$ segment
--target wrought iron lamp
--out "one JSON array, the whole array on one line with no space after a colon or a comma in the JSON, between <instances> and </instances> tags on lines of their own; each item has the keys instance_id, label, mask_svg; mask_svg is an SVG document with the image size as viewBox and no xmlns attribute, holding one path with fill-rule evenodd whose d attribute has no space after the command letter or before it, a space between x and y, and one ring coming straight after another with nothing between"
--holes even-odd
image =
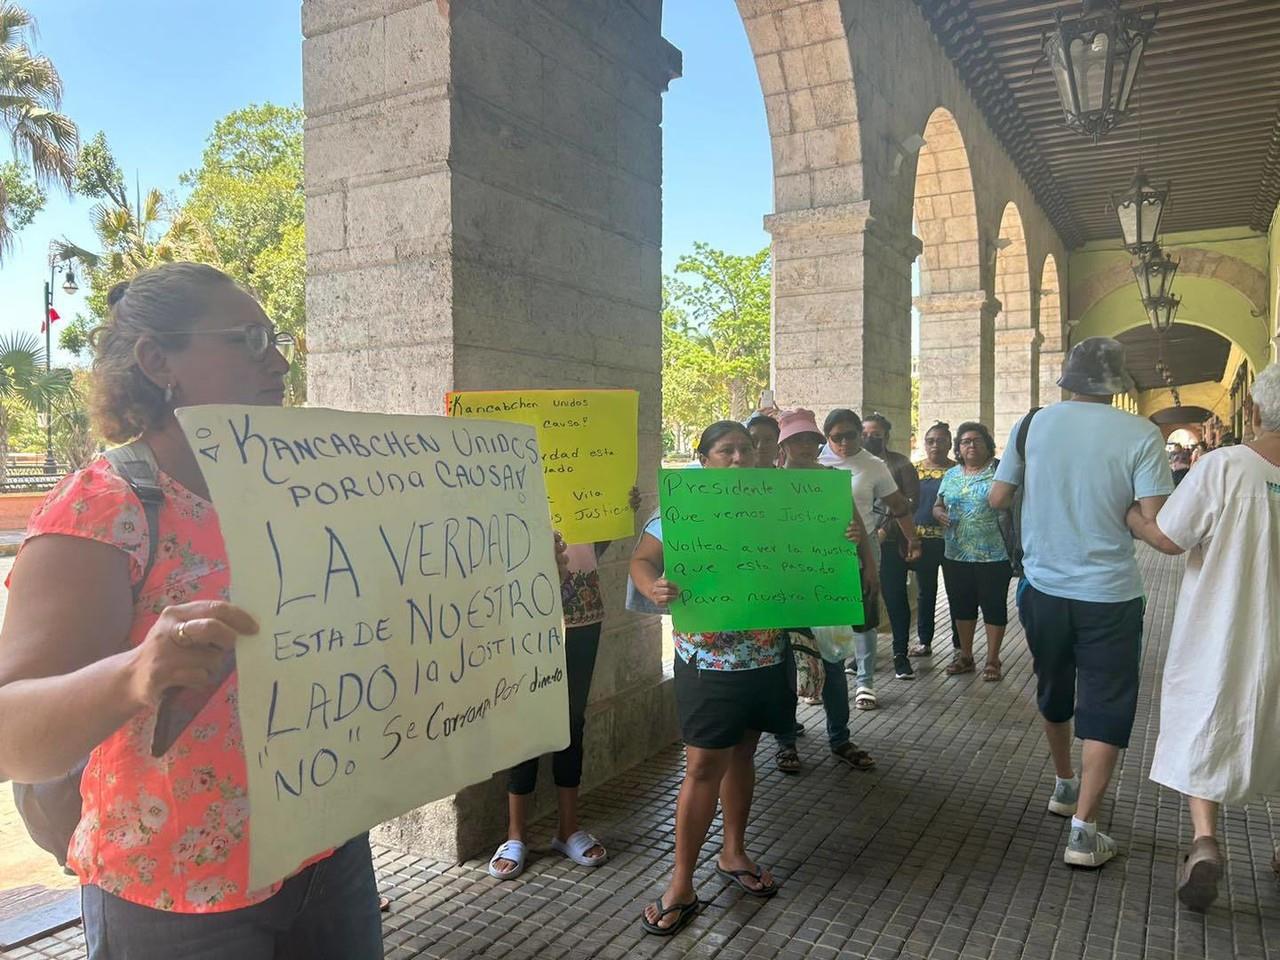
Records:
<instances>
[{"instance_id":1,"label":"wrought iron lamp","mask_svg":"<svg viewBox=\"0 0 1280 960\"><path fill-rule=\"evenodd\" d=\"M1121 12L1119 0L1083 0L1079 19L1064 19L1060 10L1055 17L1055 25L1042 42L1043 51L1050 64L1064 111L1065 123L1073 130L1097 140L1125 118L1148 40L1153 32L1159 9L1153 6L1136 13Z\"/></svg>"},{"instance_id":2,"label":"wrought iron lamp","mask_svg":"<svg viewBox=\"0 0 1280 960\"><path fill-rule=\"evenodd\" d=\"M1157 188L1148 181L1140 165L1127 192L1119 196L1112 195L1112 200L1122 232L1124 245L1129 252L1137 256L1143 256L1156 250L1162 218L1168 203L1172 185L1166 183L1164 189Z\"/></svg>"},{"instance_id":3,"label":"wrought iron lamp","mask_svg":"<svg viewBox=\"0 0 1280 960\"><path fill-rule=\"evenodd\" d=\"M1132 267L1144 304L1149 301L1164 299L1172 296L1172 283L1180 262L1175 260L1167 253L1162 253L1158 247L1151 250Z\"/></svg>"},{"instance_id":4,"label":"wrought iron lamp","mask_svg":"<svg viewBox=\"0 0 1280 960\"><path fill-rule=\"evenodd\" d=\"M1178 309L1180 305L1180 298L1172 296L1143 300L1143 305L1147 313L1150 324L1159 333L1167 332L1175 322Z\"/></svg>"}]
</instances>

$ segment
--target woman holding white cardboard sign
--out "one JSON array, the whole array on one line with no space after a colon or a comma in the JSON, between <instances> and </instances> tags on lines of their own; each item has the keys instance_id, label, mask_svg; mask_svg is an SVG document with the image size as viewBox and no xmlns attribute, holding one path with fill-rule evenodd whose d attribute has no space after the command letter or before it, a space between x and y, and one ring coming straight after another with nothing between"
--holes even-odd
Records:
<instances>
[{"instance_id":1,"label":"woman holding white cardboard sign","mask_svg":"<svg viewBox=\"0 0 1280 960\"><path fill-rule=\"evenodd\" d=\"M177 262L145 271L108 293L109 319L95 334L92 405L96 426L109 441L130 443L61 481L33 516L11 574L7 615L0 636L0 779L67 786L81 804L58 851L81 879L84 926L90 960L221 960L378 958L383 955L378 899L366 834L314 858L285 881L257 890L248 887L250 819L246 762L237 707L238 684L230 653L238 643L266 643L251 615L228 602L231 575L217 514L193 451L173 414L176 407L229 403L281 406L292 338L276 331L260 306L225 274L204 265ZM197 693L192 719L161 756L153 756L160 703L176 690Z\"/></svg>"},{"instance_id":2,"label":"woman holding white cardboard sign","mask_svg":"<svg viewBox=\"0 0 1280 960\"><path fill-rule=\"evenodd\" d=\"M780 887L770 872L753 861L745 850L745 829L750 814L755 778L753 756L761 732L790 733L794 728L795 696L786 674L787 631L772 629L694 634L675 633L675 692L681 732L687 748L686 772L677 802L674 869L665 892L645 908L640 923L649 934L669 936L686 926L698 912L699 902L693 887L693 873L719 801L724 821L723 845L715 871L753 897L772 897ZM661 517L650 519L633 553L630 570L636 589L656 605L665 606L679 596L679 586L665 578ZM742 468L755 465L756 450L748 430L738 421L720 421L704 430L696 450L701 467L709 469ZM844 535L856 543L858 526L851 522Z\"/></svg>"},{"instance_id":3,"label":"woman holding white cardboard sign","mask_svg":"<svg viewBox=\"0 0 1280 960\"><path fill-rule=\"evenodd\" d=\"M61 482L34 515L12 571L8 613L0 639L0 775L28 783L62 776L89 754L81 785L82 813L66 858L81 880L86 942L91 960L176 957L269 960L285 951L317 958L382 957L381 922L367 836L357 837L269 889L248 890L249 808L236 702L237 679L227 660L237 641L261 643L253 617L228 602L230 578L226 552L201 470L172 412L178 406L217 403L282 405L292 339L276 331L259 305L228 277L211 267L181 262L149 270L109 293L110 318L95 335L92 403L96 424L108 441L129 442L132 459L150 465L157 531L150 530L138 486L102 458ZM170 688L203 688L210 697L164 757L152 757L153 732L161 699Z\"/></svg>"}]
</instances>

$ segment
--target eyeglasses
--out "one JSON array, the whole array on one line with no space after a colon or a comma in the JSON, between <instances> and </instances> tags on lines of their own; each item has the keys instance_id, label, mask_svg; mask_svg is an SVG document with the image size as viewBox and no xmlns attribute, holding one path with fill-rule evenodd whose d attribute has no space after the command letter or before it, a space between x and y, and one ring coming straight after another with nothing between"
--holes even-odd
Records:
<instances>
[{"instance_id":1,"label":"eyeglasses","mask_svg":"<svg viewBox=\"0 0 1280 960\"><path fill-rule=\"evenodd\" d=\"M833 433L828 438L829 442L843 445L854 440L859 440L863 437L861 433Z\"/></svg>"},{"instance_id":2,"label":"eyeglasses","mask_svg":"<svg viewBox=\"0 0 1280 960\"><path fill-rule=\"evenodd\" d=\"M968 438L963 438L958 441L958 446L962 447L971 446L975 446L981 444L985 444L985 440L980 437L966 437Z\"/></svg>"},{"instance_id":3,"label":"eyeglasses","mask_svg":"<svg viewBox=\"0 0 1280 960\"><path fill-rule=\"evenodd\" d=\"M285 361L291 364L297 351L297 342L293 335L262 324L247 324L241 327L208 330L200 329L180 332L174 331L163 335L175 336L186 335L223 335L229 340L242 343L253 360L262 361L272 347L278 349Z\"/></svg>"}]
</instances>

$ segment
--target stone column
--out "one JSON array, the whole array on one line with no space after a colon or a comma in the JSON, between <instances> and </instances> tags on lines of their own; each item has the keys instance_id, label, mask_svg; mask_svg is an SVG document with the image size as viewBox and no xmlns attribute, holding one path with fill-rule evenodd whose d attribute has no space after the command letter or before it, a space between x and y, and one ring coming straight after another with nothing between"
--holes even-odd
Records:
<instances>
[{"instance_id":1,"label":"stone column","mask_svg":"<svg viewBox=\"0 0 1280 960\"><path fill-rule=\"evenodd\" d=\"M954 431L961 422L976 419L988 425L993 424L995 415L995 372L994 319L1002 305L982 290L929 294L915 298L915 304L921 313L919 369L920 383L920 421L922 430L939 419L948 422Z\"/></svg>"},{"instance_id":2,"label":"stone column","mask_svg":"<svg viewBox=\"0 0 1280 960\"><path fill-rule=\"evenodd\" d=\"M899 238L871 217L869 200L774 214L765 217L765 228L772 234L773 273L772 381L780 406L810 406L820 419L833 407L851 407L862 412L878 409L898 425L902 443L908 439L910 401L910 263L919 252L919 241L908 234Z\"/></svg>"},{"instance_id":3,"label":"stone column","mask_svg":"<svg viewBox=\"0 0 1280 960\"><path fill-rule=\"evenodd\" d=\"M661 326L661 95L680 68L680 54L661 38L658 0L520 0L303 0L308 276L309 395L315 405L389 412L440 413L444 392L452 388L625 387L640 390L639 484L651 500L660 454ZM628 542L609 549L601 570L609 614L594 677L586 746L586 785L597 784L676 739L673 702L662 670L660 624L622 613ZM481 853L499 838L505 816L505 791L496 778L379 828L379 838L429 856L452 859ZM544 772L538 807L545 810L554 793Z\"/></svg>"},{"instance_id":4,"label":"stone column","mask_svg":"<svg viewBox=\"0 0 1280 960\"><path fill-rule=\"evenodd\" d=\"M1045 349L1042 347L1039 353L1039 404L1045 406L1061 401L1063 397L1063 391L1056 384L1061 375L1066 353L1062 350Z\"/></svg>"},{"instance_id":5,"label":"stone column","mask_svg":"<svg viewBox=\"0 0 1280 960\"><path fill-rule=\"evenodd\" d=\"M1033 327L995 330L995 416L992 428L998 447L1004 446L1015 422L1033 407L1039 405L1040 348L1043 338Z\"/></svg>"}]
</instances>

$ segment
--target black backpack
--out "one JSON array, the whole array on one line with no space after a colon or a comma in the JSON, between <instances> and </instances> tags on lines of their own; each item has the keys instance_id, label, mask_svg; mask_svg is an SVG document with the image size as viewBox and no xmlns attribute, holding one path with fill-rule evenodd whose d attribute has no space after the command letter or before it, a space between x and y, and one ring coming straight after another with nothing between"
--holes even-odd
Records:
<instances>
[{"instance_id":1,"label":"black backpack","mask_svg":"<svg viewBox=\"0 0 1280 960\"><path fill-rule=\"evenodd\" d=\"M1022 506L1027 474L1026 447L1029 428L1034 417L1043 408L1037 407L1030 410L1021 422L1015 440L1015 447L1023 465L1023 481L1015 490L1012 508L999 514L999 525L1014 576L1022 577L1024 573L1023 563L1024 553L1021 528L1022 522Z\"/></svg>"},{"instance_id":2,"label":"black backpack","mask_svg":"<svg viewBox=\"0 0 1280 960\"><path fill-rule=\"evenodd\" d=\"M81 818L82 804L80 783L89 758L84 758L68 773L56 779L34 784L13 783L15 805L31 838L36 844L56 857L59 864L65 867L68 850L75 830ZM141 503L147 523L149 542L147 560L141 576L133 588L133 597L136 602L153 565L158 545L158 518L164 495L157 482L155 461L148 447L140 441L104 452L104 456L110 465L128 484Z\"/></svg>"}]
</instances>

